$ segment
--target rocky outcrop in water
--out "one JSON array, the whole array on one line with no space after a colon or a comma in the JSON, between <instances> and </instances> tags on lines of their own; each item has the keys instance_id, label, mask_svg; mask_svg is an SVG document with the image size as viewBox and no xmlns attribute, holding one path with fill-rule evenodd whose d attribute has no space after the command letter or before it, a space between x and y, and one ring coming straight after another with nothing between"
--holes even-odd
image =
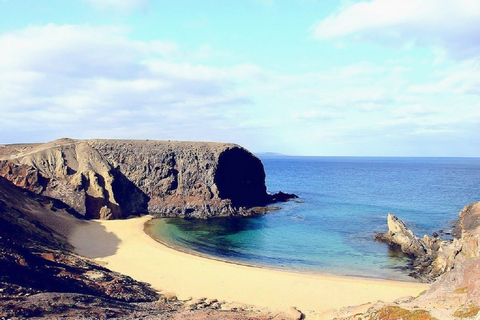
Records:
<instances>
[{"instance_id":1,"label":"rocky outcrop in water","mask_svg":"<svg viewBox=\"0 0 480 320\"><path fill-rule=\"evenodd\" d=\"M353 306L327 312L326 319L348 320L369 319L413 319L436 320L478 319L480 312L480 254L479 250L480 238L480 202L476 202L466 206L460 213L453 234L454 240L443 240L435 236L418 238L407 228L403 222L390 213L387 218L388 232L376 235L376 240L388 243L392 250L400 250L412 258L412 275L425 281L434 281L427 291L416 297L401 297L395 301L389 302L378 301L358 306Z\"/></svg>"},{"instance_id":2,"label":"rocky outcrop in water","mask_svg":"<svg viewBox=\"0 0 480 320\"><path fill-rule=\"evenodd\" d=\"M480 257L480 202L476 202L466 206L459 214L453 234L453 240L444 240L437 236L431 237L426 235L422 238L416 237L411 230L408 229L402 221L390 213L387 218L388 232L376 235L376 240L387 243L394 250L400 250L404 253L412 257L412 270L411 275L424 281L429 282L463 262L472 258Z\"/></svg>"},{"instance_id":3,"label":"rocky outcrop in water","mask_svg":"<svg viewBox=\"0 0 480 320\"><path fill-rule=\"evenodd\" d=\"M39 144L0 145L0 175L17 185L30 191L60 200L82 215L88 218L113 219L148 213L169 217L207 218L211 217L256 214L255 208L279 200L284 201L294 196L287 194L268 195L266 191L264 170L261 161L247 150L235 144L194 142L121 140L83 140L61 139L49 143Z\"/></svg>"}]
</instances>

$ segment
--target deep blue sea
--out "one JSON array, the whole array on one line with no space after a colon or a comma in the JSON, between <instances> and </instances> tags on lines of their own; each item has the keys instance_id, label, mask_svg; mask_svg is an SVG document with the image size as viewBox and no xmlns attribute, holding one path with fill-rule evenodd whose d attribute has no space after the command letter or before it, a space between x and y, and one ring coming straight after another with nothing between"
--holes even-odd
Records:
<instances>
[{"instance_id":1,"label":"deep blue sea","mask_svg":"<svg viewBox=\"0 0 480 320\"><path fill-rule=\"evenodd\" d=\"M260 156L265 168L268 192L282 191L299 195L299 200L280 204L281 209L258 217L203 220L164 219L155 226L154 231L159 238L173 246L226 260L248 264L295 271L393 279L411 280L404 269L409 260L389 251L387 245L375 242L373 238L376 233L387 231L386 218L390 211L401 219L419 236L452 228L452 221L456 219L460 210L469 203L480 200L480 158L388 158L366 157L306 157Z\"/></svg>"}]
</instances>

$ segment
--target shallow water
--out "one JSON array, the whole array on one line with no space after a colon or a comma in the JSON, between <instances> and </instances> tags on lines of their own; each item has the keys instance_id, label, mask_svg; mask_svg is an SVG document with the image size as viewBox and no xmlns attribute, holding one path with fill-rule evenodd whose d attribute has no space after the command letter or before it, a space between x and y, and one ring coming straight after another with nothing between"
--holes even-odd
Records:
<instances>
[{"instance_id":1,"label":"shallow water","mask_svg":"<svg viewBox=\"0 0 480 320\"><path fill-rule=\"evenodd\" d=\"M394 213L419 235L451 229L451 223L466 204L479 200L478 183L480 176L480 158L366 158L344 157L298 157L260 156L265 168L269 192L281 191L298 194L300 200L281 204L281 209L259 217L200 220L166 219L152 227L152 232L163 241L171 245L226 260L281 269L392 279L410 279L404 269L408 260L389 251L387 245L374 242L374 233L386 231L386 217L389 212Z\"/></svg>"}]
</instances>

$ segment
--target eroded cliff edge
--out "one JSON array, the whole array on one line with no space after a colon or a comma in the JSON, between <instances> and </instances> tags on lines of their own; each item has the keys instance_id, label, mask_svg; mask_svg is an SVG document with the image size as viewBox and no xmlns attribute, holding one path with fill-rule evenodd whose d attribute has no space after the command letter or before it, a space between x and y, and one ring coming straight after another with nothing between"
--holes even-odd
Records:
<instances>
[{"instance_id":1,"label":"eroded cliff edge","mask_svg":"<svg viewBox=\"0 0 480 320\"><path fill-rule=\"evenodd\" d=\"M264 168L260 160L247 150L235 144L223 143L136 140L83 140L62 139L42 144L21 144L0 146L0 176L27 190L62 201L86 218L114 219L148 213L166 217L204 218L237 215L251 215L256 212L255 207L261 207L278 198L278 195L269 195L266 190Z\"/></svg>"}]
</instances>

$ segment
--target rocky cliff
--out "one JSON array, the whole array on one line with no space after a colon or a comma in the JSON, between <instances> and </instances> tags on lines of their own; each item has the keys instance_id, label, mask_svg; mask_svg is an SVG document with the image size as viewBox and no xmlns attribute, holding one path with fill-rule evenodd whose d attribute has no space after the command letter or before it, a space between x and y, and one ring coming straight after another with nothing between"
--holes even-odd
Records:
<instances>
[{"instance_id":1,"label":"rocky cliff","mask_svg":"<svg viewBox=\"0 0 480 320\"><path fill-rule=\"evenodd\" d=\"M402 221L390 213L387 218L388 232L376 236L376 241L386 242L394 249L398 248L406 254L412 257L412 266L413 270L411 275L425 281L432 281L439 276L446 272L455 268L463 262L472 258L476 258L480 257L480 202L476 202L466 206L459 214L453 234L453 240L444 240L437 236L429 236L425 235L421 238L416 237L411 230L408 229Z\"/></svg>"},{"instance_id":2,"label":"rocky cliff","mask_svg":"<svg viewBox=\"0 0 480 320\"><path fill-rule=\"evenodd\" d=\"M70 232L64 219L75 219L67 213L68 208L58 201L19 188L0 176L0 318L15 319L43 315L44 311L53 310L56 305L80 302L90 303L102 301L106 304L112 303L158 301L159 295L147 285L136 281L128 277L111 271L93 262L73 254L70 246L66 241L66 235ZM27 297L32 297L30 301L36 300L34 304L28 305ZM61 292L69 292L68 296L60 295ZM47 292L56 292L52 298Z\"/></svg>"},{"instance_id":3,"label":"rocky cliff","mask_svg":"<svg viewBox=\"0 0 480 320\"><path fill-rule=\"evenodd\" d=\"M192 320L209 319L224 319L228 320L243 319L259 320L276 319L292 319L286 315L261 312L251 307L251 310L239 310L237 305L211 299L200 299L186 303L178 300L171 295L166 296L158 293L147 284L136 281L129 277L109 270L93 261L74 254L66 240L69 234L85 221L70 216L69 207L57 200L40 195L15 186L4 178L0 176L0 319L145 319L159 320L166 319L188 319Z\"/></svg>"},{"instance_id":4,"label":"rocky cliff","mask_svg":"<svg viewBox=\"0 0 480 320\"><path fill-rule=\"evenodd\" d=\"M245 149L235 144L194 142L122 140L83 140L62 139L43 144L0 145L0 175L17 185L30 191L60 200L87 218L113 219L148 213L155 214L166 217L185 217L202 218L237 215L251 215L255 213L254 207L265 205L279 196L268 195L266 191L264 170L261 161Z\"/></svg>"}]
</instances>

